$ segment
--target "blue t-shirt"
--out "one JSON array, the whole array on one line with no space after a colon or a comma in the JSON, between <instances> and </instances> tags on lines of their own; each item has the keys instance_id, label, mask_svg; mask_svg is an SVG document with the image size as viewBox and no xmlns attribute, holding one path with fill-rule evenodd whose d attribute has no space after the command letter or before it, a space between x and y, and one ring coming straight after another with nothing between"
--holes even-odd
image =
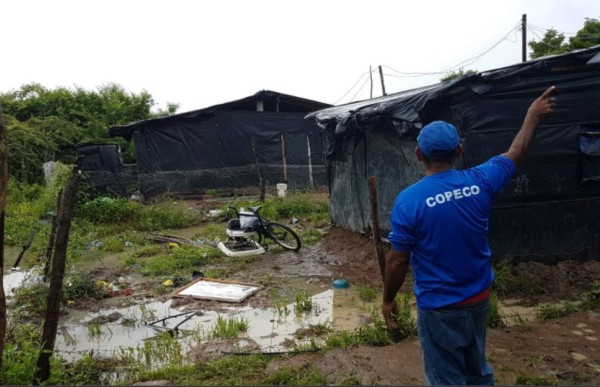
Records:
<instances>
[{"instance_id":1,"label":"blue t-shirt","mask_svg":"<svg viewBox=\"0 0 600 387\"><path fill-rule=\"evenodd\" d=\"M434 309L458 303L478 294L490 286L494 278L490 263L491 252L487 238L489 217L492 205L493 196L508 182L515 170L515 165L511 160L503 156L497 156L478 166L465 170L452 169L426 177L402 191L396 199L391 216L391 229L389 239L393 247L398 251L411 253L410 261L415 279L415 293L418 307L424 309Z\"/></svg>"}]
</instances>

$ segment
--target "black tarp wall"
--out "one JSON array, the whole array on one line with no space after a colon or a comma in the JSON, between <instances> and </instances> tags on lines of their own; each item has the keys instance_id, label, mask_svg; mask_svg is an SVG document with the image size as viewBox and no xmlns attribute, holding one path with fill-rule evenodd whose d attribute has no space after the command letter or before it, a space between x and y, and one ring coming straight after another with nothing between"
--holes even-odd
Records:
<instances>
[{"instance_id":1,"label":"black tarp wall","mask_svg":"<svg viewBox=\"0 0 600 387\"><path fill-rule=\"evenodd\" d=\"M530 103L549 86L556 85L558 105L555 114L538 128L533 152L496 199L490 222L490 242L495 255L523 261L531 259L549 262L567 258L597 258L600 240L600 73L597 68L584 65L600 48L540 60L461 79L453 83L430 87L414 93L402 93L354 106L336 107L311 114L325 129L331 195L330 208L332 220L344 228L365 232L369 230L370 216L367 188L367 178L373 175L378 177L379 215L382 227L388 232L391 207L398 192L419 179L423 172L414 155L415 139L421 126L436 119L445 119L455 124L459 130L464 148L464 156L458 163L457 168L471 167L507 150L520 127Z\"/></svg>"}]
</instances>

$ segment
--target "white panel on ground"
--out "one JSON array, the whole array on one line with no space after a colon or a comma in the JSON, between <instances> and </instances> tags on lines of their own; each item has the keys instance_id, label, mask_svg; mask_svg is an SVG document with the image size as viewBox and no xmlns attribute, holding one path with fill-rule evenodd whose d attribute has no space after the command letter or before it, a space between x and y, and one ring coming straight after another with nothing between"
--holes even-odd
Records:
<instances>
[{"instance_id":1,"label":"white panel on ground","mask_svg":"<svg viewBox=\"0 0 600 387\"><path fill-rule=\"evenodd\" d=\"M233 282L217 281L201 278L174 292L176 296L189 296L200 299L213 300L229 302L240 302L255 293L261 289L260 285L243 284Z\"/></svg>"}]
</instances>

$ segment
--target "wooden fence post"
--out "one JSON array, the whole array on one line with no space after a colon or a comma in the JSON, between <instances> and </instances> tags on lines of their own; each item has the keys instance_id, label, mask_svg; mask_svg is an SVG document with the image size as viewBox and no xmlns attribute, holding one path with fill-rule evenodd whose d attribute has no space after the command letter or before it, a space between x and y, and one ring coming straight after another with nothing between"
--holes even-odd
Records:
<instances>
[{"instance_id":1,"label":"wooden fence post","mask_svg":"<svg viewBox=\"0 0 600 387\"><path fill-rule=\"evenodd\" d=\"M50 375L50 361L54 348L59 319L60 304L62 291L66 260L67 248L72 216L74 211L77 190L81 177L76 168L74 168L73 172L66 185L63 191L61 199L61 206L57 212L57 225L51 275L47 301L47 307L42 336L42 350L38 358L37 365L37 371L32 383L36 384L47 380Z\"/></svg>"}]
</instances>

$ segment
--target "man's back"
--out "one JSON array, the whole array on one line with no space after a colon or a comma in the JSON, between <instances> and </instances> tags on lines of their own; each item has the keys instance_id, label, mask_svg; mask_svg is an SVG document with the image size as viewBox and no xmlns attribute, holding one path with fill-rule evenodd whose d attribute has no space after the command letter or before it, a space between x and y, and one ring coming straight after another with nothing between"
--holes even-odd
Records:
<instances>
[{"instance_id":1,"label":"man's back","mask_svg":"<svg viewBox=\"0 0 600 387\"><path fill-rule=\"evenodd\" d=\"M390 239L395 248L401 251L412 251L411 258L415 280L415 292L419 306L424 309L433 309L450 305L463 301L487 289L493 280L493 276L489 263L491 254L487 238L489 216L493 197L509 179L515 168L514 163L505 157L496 157L477 167L466 170L449 170L428 176L404 190L397 198L391 218L392 228Z\"/></svg>"}]
</instances>

